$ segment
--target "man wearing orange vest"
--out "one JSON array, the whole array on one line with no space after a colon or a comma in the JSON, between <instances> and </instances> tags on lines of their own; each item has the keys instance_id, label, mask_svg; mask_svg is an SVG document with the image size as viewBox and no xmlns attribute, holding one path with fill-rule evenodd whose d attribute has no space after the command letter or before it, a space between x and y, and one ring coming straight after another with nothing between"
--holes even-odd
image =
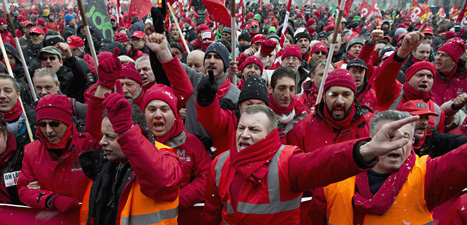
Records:
<instances>
[{"instance_id":1,"label":"man wearing orange vest","mask_svg":"<svg viewBox=\"0 0 467 225\"><path fill-rule=\"evenodd\" d=\"M206 202L203 213L203 224L211 225L226 224L300 224L300 200L303 191L329 184L363 172L375 165L378 156L386 155L409 143L406 138L393 139L385 138L393 135L402 126L418 119L418 117L411 117L404 120L394 122L382 128L375 137L368 143L360 143L356 140L328 146L310 153L305 153L295 146L282 145L280 140L275 113L265 105L252 105L246 107L241 116L239 122L230 152L225 152L217 157L211 165L205 196Z\"/></svg>"},{"instance_id":2,"label":"man wearing orange vest","mask_svg":"<svg viewBox=\"0 0 467 225\"><path fill-rule=\"evenodd\" d=\"M404 139L410 140L404 146L379 157L378 163L370 170L323 188L319 191L315 191L312 201L312 208L326 209L326 217L316 218L316 212L313 216L316 224L337 224L341 225L350 224L433 224L432 209L455 196L458 196L467 185L467 144L442 156L432 159L427 156L418 157L412 147L415 123L403 126L387 137L393 140ZM378 138L378 131L383 129L392 121L396 121L411 117L410 113L393 110L389 110L377 114L371 121L370 136L374 139ZM383 145L368 145L369 148L378 148ZM423 111L432 112L426 108L419 108Z\"/></svg>"},{"instance_id":3,"label":"man wearing orange vest","mask_svg":"<svg viewBox=\"0 0 467 225\"><path fill-rule=\"evenodd\" d=\"M108 57L101 61L98 67L99 75L106 73L107 80L99 80L97 89L93 98L101 98L105 95L105 100L100 104L94 99L88 105L88 115L92 122L101 124L102 137L99 143L103 148L99 150L94 150L80 156L80 162L86 175L93 180L84 196L80 216L80 224L177 224L180 185L183 175L181 160L173 153L171 148L159 143L151 143L141 130L146 127L145 118L137 106L132 107L122 94L121 84L116 80L120 74L121 66L119 59L115 57ZM117 86L117 93L110 94L113 86ZM102 119L102 112L106 108L106 116ZM107 160L103 162L104 155Z\"/></svg>"}]
</instances>

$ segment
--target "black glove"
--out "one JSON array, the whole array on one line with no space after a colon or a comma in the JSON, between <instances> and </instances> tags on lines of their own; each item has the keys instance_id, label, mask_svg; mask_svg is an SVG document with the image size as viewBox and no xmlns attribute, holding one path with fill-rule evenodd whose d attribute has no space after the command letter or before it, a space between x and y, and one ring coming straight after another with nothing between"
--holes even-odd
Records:
<instances>
[{"instance_id":1,"label":"black glove","mask_svg":"<svg viewBox=\"0 0 467 225\"><path fill-rule=\"evenodd\" d=\"M212 70L208 70L208 72L209 76L202 79L197 86L197 100L199 105L205 107L209 105L213 102L218 91L218 88L213 71Z\"/></svg>"},{"instance_id":2,"label":"black glove","mask_svg":"<svg viewBox=\"0 0 467 225\"><path fill-rule=\"evenodd\" d=\"M164 33L165 30L164 25L164 20L166 16L166 9L165 0L162 0L162 5L164 6L160 8L158 7L152 7L151 10L151 14L153 21L154 31L157 33Z\"/></svg>"}]
</instances>

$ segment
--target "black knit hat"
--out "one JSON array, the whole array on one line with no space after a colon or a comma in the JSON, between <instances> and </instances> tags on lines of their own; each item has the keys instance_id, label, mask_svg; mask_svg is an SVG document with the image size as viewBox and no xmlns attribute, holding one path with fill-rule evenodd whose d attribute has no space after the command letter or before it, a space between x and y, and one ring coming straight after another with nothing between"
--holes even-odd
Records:
<instances>
[{"instance_id":1,"label":"black knit hat","mask_svg":"<svg viewBox=\"0 0 467 225\"><path fill-rule=\"evenodd\" d=\"M251 99L256 99L264 101L269 107L269 97L267 87L263 79L262 79L257 75L253 75L246 80L243 88L240 93L238 100L238 104L240 104L244 101Z\"/></svg>"},{"instance_id":2,"label":"black knit hat","mask_svg":"<svg viewBox=\"0 0 467 225\"><path fill-rule=\"evenodd\" d=\"M176 42L174 42L174 41L170 43L170 47L172 48L176 48L180 50L181 53L185 52L184 51L182 45L180 43Z\"/></svg>"},{"instance_id":3,"label":"black knit hat","mask_svg":"<svg viewBox=\"0 0 467 225\"><path fill-rule=\"evenodd\" d=\"M238 40L242 39L247 41L250 42L251 42L251 38L249 34L245 29L244 32L243 30L238 38Z\"/></svg>"},{"instance_id":4,"label":"black knit hat","mask_svg":"<svg viewBox=\"0 0 467 225\"><path fill-rule=\"evenodd\" d=\"M311 37L307 30L305 28L303 31L296 34L295 33L294 40L295 45L298 41L299 40L302 38L306 38L310 41L311 41Z\"/></svg>"},{"instance_id":5,"label":"black knit hat","mask_svg":"<svg viewBox=\"0 0 467 225\"><path fill-rule=\"evenodd\" d=\"M66 43L65 39L56 31L50 30L52 31L48 31L44 37L44 39L43 46L45 47L49 46L53 46L57 43L61 42L65 42Z\"/></svg>"},{"instance_id":6,"label":"black knit hat","mask_svg":"<svg viewBox=\"0 0 467 225\"><path fill-rule=\"evenodd\" d=\"M347 65L347 70L350 70L350 67L355 66L360 67L365 69L369 69L368 68L365 62L365 61L359 58L355 58L351 60L350 60Z\"/></svg>"},{"instance_id":7,"label":"black knit hat","mask_svg":"<svg viewBox=\"0 0 467 225\"><path fill-rule=\"evenodd\" d=\"M224 68L224 73L229 68L230 64L230 60L229 56L230 54L227 48L221 43L216 41L216 42L211 43L207 48L205 52L205 56L204 58L205 60L208 54L208 53L213 52L217 53L222 59L223 60Z\"/></svg>"}]
</instances>

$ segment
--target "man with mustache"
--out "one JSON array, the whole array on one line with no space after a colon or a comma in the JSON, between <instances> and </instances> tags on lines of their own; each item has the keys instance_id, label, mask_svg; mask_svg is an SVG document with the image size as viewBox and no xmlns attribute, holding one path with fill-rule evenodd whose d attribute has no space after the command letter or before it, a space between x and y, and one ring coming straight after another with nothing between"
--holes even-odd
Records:
<instances>
[{"instance_id":1,"label":"man with mustache","mask_svg":"<svg viewBox=\"0 0 467 225\"><path fill-rule=\"evenodd\" d=\"M357 91L356 96L359 102L369 110L373 111L376 104L376 94L374 88L369 84L367 76L368 67L364 60L358 58L353 59L348 62L347 68L354 77L356 82L357 87Z\"/></svg>"},{"instance_id":2,"label":"man with mustache","mask_svg":"<svg viewBox=\"0 0 467 225\"><path fill-rule=\"evenodd\" d=\"M319 148L333 143L337 143L367 136L369 133L369 122L374 113L369 112L362 107L356 98L357 88L354 77L347 69L336 69L329 74L324 85L323 99L321 100L320 104L316 106L316 110L315 114L311 114L296 124L292 130L286 134L287 144L292 145L296 145L306 152L311 152Z\"/></svg>"},{"instance_id":3,"label":"man with mustache","mask_svg":"<svg viewBox=\"0 0 467 225\"><path fill-rule=\"evenodd\" d=\"M40 139L25 146L23 164L18 180L18 191L20 199L26 205L39 208L50 209L54 209L63 212L78 210L86 188L89 179L84 174L79 164L78 157L80 153L91 149L95 149L99 144L96 140L86 133L78 133L72 118L71 105L69 100L65 95L49 94L40 99L36 108L37 122L37 133Z\"/></svg>"},{"instance_id":4,"label":"man with mustache","mask_svg":"<svg viewBox=\"0 0 467 225\"><path fill-rule=\"evenodd\" d=\"M317 224L433 224L432 209L451 198L459 195L467 184L467 170L465 162L467 158L466 144L461 147L435 159L426 156L418 157L412 148L412 141L415 124L411 123L403 125L393 133L385 137L393 141L406 139L404 144L386 154L379 156L379 160L374 167L370 170L336 183L329 185L314 192L312 206L318 206L325 211L321 218L313 217ZM410 113L393 110L389 110L377 114L371 121L370 136L373 140L378 139L378 131L388 126L391 122L398 121L411 117ZM364 144L360 149L373 148L379 148L382 146L373 146Z\"/></svg>"}]
</instances>

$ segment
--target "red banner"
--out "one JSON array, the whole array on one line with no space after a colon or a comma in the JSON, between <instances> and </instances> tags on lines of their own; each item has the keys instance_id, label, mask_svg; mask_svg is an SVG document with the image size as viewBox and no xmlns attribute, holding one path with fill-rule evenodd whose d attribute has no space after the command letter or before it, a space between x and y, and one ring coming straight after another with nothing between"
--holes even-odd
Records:
<instances>
[{"instance_id":1,"label":"red banner","mask_svg":"<svg viewBox=\"0 0 467 225\"><path fill-rule=\"evenodd\" d=\"M424 12L418 3L414 0L413 0L411 9L410 10L409 15L411 22L415 23L415 22L417 18L421 18L423 16Z\"/></svg>"},{"instance_id":2,"label":"red banner","mask_svg":"<svg viewBox=\"0 0 467 225\"><path fill-rule=\"evenodd\" d=\"M348 17L350 10L352 6L354 0L347 0L345 3L343 14L344 17ZM342 0L338 0L338 5L340 8L341 2ZM340 10L340 9L341 8L337 9Z\"/></svg>"},{"instance_id":3,"label":"red banner","mask_svg":"<svg viewBox=\"0 0 467 225\"><path fill-rule=\"evenodd\" d=\"M458 15L457 22L463 22L461 21L466 20L467 12L467 1L466 1L461 11ZM460 24L463 25L463 23Z\"/></svg>"},{"instance_id":4,"label":"red banner","mask_svg":"<svg viewBox=\"0 0 467 225\"><path fill-rule=\"evenodd\" d=\"M149 0L132 0L130 4L129 10L130 14L132 12L136 12L138 16L139 19L141 19L149 13L153 5L151 1Z\"/></svg>"},{"instance_id":5,"label":"red banner","mask_svg":"<svg viewBox=\"0 0 467 225\"><path fill-rule=\"evenodd\" d=\"M446 17L446 13L444 8L442 4L441 3L440 9L438 11L438 16L442 17L440 18L445 18Z\"/></svg>"},{"instance_id":6,"label":"red banner","mask_svg":"<svg viewBox=\"0 0 467 225\"><path fill-rule=\"evenodd\" d=\"M373 16L374 15L378 13L373 9L374 8L370 6L366 1L367 0L363 0L361 7L360 13L362 18L365 17L365 22L368 22Z\"/></svg>"},{"instance_id":7,"label":"red banner","mask_svg":"<svg viewBox=\"0 0 467 225\"><path fill-rule=\"evenodd\" d=\"M450 13L450 19L452 19L457 20L458 14L458 3L457 1L455 7L454 4L451 8Z\"/></svg>"},{"instance_id":8,"label":"red banner","mask_svg":"<svg viewBox=\"0 0 467 225\"><path fill-rule=\"evenodd\" d=\"M228 27L231 27L231 17L229 12L223 3L219 0L202 0L202 2L209 13L210 19L216 22L223 24Z\"/></svg>"},{"instance_id":9,"label":"red banner","mask_svg":"<svg viewBox=\"0 0 467 225\"><path fill-rule=\"evenodd\" d=\"M377 0L372 0L372 8L374 9L375 13L381 17L382 17L382 15L379 7L376 1Z\"/></svg>"}]
</instances>

